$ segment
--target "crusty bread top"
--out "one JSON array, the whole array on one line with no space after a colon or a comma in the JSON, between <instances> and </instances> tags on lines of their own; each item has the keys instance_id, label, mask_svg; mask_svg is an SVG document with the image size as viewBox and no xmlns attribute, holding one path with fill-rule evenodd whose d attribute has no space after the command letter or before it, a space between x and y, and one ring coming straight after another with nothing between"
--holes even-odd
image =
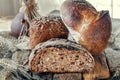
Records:
<instances>
[{"instance_id":1,"label":"crusty bread top","mask_svg":"<svg viewBox=\"0 0 120 80\"><path fill-rule=\"evenodd\" d=\"M71 27L76 30L80 29L78 27L78 25L82 25L83 24L82 21L85 20L87 24L90 23L92 22L90 21L92 21L96 18L97 14L97 12L95 8L88 2L84 0L85 1L81 0L67 0L62 4L61 9L61 17L62 17L64 22L70 27Z\"/></svg>"},{"instance_id":2,"label":"crusty bread top","mask_svg":"<svg viewBox=\"0 0 120 80\"><path fill-rule=\"evenodd\" d=\"M54 38L67 38L68 36L68 30L63 23L60 17L59 16L57 17L58 16L54 17L53 16L51 17L45 17L38 19L33 20L30 26L30 42L31 48L34 48L38 43L43 42L49 39Z\"/></svg>"},{"instance_id":3,"label":"crusty bread top","mask_svg":"<svg viewBox=\"0 0 120 80\"><path fill-rule=\"evenodd\" d=\"M90 54L96 55L101 54L101 53L105 48L107 45L109 37L110 39L111 31L111 20L109 14L109 12L107 11L98 11L88 2L84 0L67 0L62 4L61 9L61 15L62 19L69 31L72 35L72 36L76 41L77 42L84 46L86 48L92 53Z\"/></svg>"}]
</instances>

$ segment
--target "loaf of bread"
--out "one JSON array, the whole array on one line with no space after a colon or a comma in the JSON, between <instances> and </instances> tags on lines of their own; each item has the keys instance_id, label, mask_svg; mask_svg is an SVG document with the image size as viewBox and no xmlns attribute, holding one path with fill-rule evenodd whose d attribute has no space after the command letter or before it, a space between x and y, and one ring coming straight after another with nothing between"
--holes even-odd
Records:
<instances>
[{"instance_id":1,"label":"loaf of bread","mask_svg":"<svg viewBox=\"0 0 120 80\"><path fill-rule=\"evenodd\" d=\"M19 36L22 31L21 31L23 26L22 21L24 18L24 13L23 12L19 12L15 17L12 22L11 25L11 35L15 36L17 39Z\"/></svg>"},{"instance_id":2,"label":"loaf of bread","mask_svg":"<svg viewBox=\"0 0 120 80\"><path fill-rule=\"evenodd\" d=\"M67 0L62 4L61 8L60 13L63 21L67 27L72 36L76 41L76 42L81 44L82 45L90 51L92 55L99 55L106 47L111 34L111 20L109 14L109 12L107 11L97 11L90 3L85 0Z\"/></svg>"},{"instance_id":3,"label":"loaf of bread","mask_svg":"<svg viewBox=\"0 0 120 80\"><path fill-rule=\"evenodd\" d=\"M38 43L43 42L49 39L54 38L67 38L68 34L68 30L67 29L63 23L60 17L43 17L45 18L35 19L37 20L34 19L30 25L30 45L32 50Z\"/></svg>"},{"instance_id":4,"label":"loaf of bread","mask_svg":"<svg viewBox=\"0 0 120 80\"><path fill-rule=\"evenodd\" d=\"M60 11L55 9L56 10L52 10L48 15L49 16L60 16Z\"/></svg>"},{"instance_id":5,"label":"loaf of bread","mask_svg":"<svg viewBox=\"0 0 120 80\"><path fill-rule=\"evenodd\" d=\"M32 71L36 73L45 72L86 72L91 71L94 67L94 60L90 53L83 47L80 45L73 42L69 41L65 39L52 39L50 40L49 40L45 42L38 44L32 51L29 58L29 66L31 70Z\"/></svg>"}]
</instances>

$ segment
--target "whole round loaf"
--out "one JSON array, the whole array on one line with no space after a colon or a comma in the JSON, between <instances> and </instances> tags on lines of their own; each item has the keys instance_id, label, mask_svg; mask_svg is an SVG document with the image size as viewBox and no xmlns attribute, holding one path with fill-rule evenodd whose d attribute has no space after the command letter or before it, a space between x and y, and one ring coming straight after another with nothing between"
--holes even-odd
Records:
<instances>
[{"instance_id":1,"label":"whole round loaf","mask_svg":"<svg viewBox=\"0 0 120 80\"><path fill-rule=\"evenodd\" d=\"M52 38L67 38L68 34L68 30L67 29L63 23L60 17L46 17L38 19L32 21L32 23L30 25L30 45L32 49L39 43L40 43Z\"/></svg>"},{"instance_id":2,"label":"whole round loaf","mask_svg":"<svg viewBox=\"0 0 120 80\"><path fill-rule=\"evenodd\" d=\"M90 51L92 55L97 55L101 54L101 53L106 47L111 34L111 20L109 14L109 12L107 11L98 11L88 2L84 0L67 0L62 4L61 8L60 13L63 21L67 27L72 36L76 41L77 42L84 46L86 48Z\"/></svg>"},{"instance_id":3,"label":"whole round loaf","mask_svg":"<svg viewBox=\"0 0 120 80\"><path fill-rule=\"evenodd\" d=\"M60 39L56 38L58 39L52 39L45 42L39 43L32 51L29 57L29 66L30 70L37 73L44 72L88 72L92 70L93 70L94 66L94 59L91 55L85 48L78 44L77 44L74 42L64 39Z\"/></svg>"},{"instance_id":4,"label":"whole round loaf","mask_svg":"<svg viewBox=\"0 0 120 80\"><path fill-rule=\"evenodd\" d=\"M13 20L11 26L11 35L16 36L14 37L19 37L22 27L23 26L22 21L24 18L24 14L25 13L21 12L17 14Z\"/></svg>"}]
</instances>

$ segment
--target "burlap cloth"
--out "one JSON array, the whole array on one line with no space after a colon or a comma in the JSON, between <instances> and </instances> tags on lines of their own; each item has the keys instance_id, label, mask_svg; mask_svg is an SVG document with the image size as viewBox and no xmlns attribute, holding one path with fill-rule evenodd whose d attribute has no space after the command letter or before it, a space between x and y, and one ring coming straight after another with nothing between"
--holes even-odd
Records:
<instances>
[{"instance_id":1,"label":"burlap cloth","mask_svg":"<svg viewBox=\"0 0 120 80\"><path fill-rule=\"evenodd\" d=\"M17 39L9 34L11 33L6 31L4 32L0 32L0 80L50 80L52 79L52 75L51 73L37 74L31 72L28 67L28 59L31 49L30 51L29 41L29 37L24 36L23 35L21 39Z\"/></svg>"}]
</instances>

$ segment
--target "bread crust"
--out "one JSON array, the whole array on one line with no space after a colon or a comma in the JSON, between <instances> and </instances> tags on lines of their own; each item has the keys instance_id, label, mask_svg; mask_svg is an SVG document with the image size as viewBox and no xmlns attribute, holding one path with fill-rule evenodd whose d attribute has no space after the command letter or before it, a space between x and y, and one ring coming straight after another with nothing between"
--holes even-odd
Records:
<instances>
[{"instance_id":1,"label":"bread crust","mask_svg":"<svg viewBox=\"0 0 120 80\"><path fill-rule=\"evenodd\" d=\"M68 29L71 34L74 32L75 34L72 35L73 37L76 41L77 42L82 45L90 51L92 55L97 55L101 54L101 53L106 47L111 34L111 18L110 20L109 12L107 11L98 11L88 2L84 0L85 1L81 0L67 0L62 4L61 9L61 16L63 21L66 25Z\"/></svg>"},{"instance_id":2,"label":"bread crust","mask_svg":"<svg viewBox=\"0 0 120 80\"><path fill-rule=\"evenodd\" d=\"M63 23L60 17L43 17L45 18L41 18L37 20L33 20L30 26L30 45L32 50L37 44L48 40L48 39L55 38L67 38L68 34L68 30L67 29Z\"/></svg>"}]
</instances>

